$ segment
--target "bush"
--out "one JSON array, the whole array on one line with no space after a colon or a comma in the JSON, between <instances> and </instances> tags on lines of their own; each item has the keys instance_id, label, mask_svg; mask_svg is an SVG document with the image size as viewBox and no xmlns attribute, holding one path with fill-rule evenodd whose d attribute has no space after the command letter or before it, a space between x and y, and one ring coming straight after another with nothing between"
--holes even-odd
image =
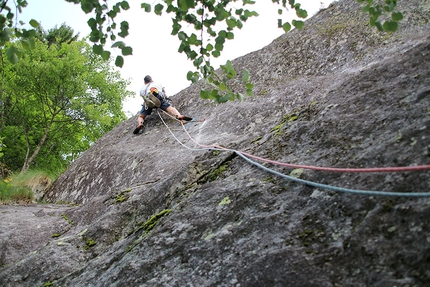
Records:
<instances>
[{"instance_id":1,"label":"bush","mask_svg":"<svg viewBox=\"0 0 430 287\"><path fill-rule=\"evenodd\" d=\"M39 170L30 170L22 174L12 175L9 177L0 181L0 204L19 203L21 204L30 203L35 200L37 201L40 200L46 190L49 188L56 178L54 174Z\"/></svg>"},{"instance_id":2,"label":"bush","mask_svg":"<svg viewBox=\"0 0 430 287\"><path fill-rule=\"evenodd\" d=\"M31 203L33 199L33 194L30 188L26 187L19 186L15 186L11 184L8 179L7 179L0 181L0 204L20 203L24 204L27 203Z\"/></svg>"}]
</instances>

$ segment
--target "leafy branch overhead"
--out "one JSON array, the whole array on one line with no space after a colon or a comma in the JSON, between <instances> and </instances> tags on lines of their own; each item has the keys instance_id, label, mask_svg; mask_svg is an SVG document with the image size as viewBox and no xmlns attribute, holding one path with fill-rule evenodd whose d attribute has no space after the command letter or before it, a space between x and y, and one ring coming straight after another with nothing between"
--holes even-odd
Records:
<instances>
[{"instance_id":1,"label":"leafy branch overhead","mask_svg":"<svg viewBox=\"0 0 430 287\"><path fill-rule=\"evenodd\" d=\"M172 30L171 34L177 36L180 42L177 52L184 53L193 64L196 70L187 72L187 79L194 83L203 78L209 85L213 86L213 90L202 90L200 96L206 99L210 99L220 102L237 99L243 99L244 95L232 87L231 82L236 76L236 71L229 60L217 73L211 64L210 59L219 57L224 48L225 41L234 39L234 31L242 28L244 24L249 18L258 16L258 12L248 9L256 1L248 0L159 0L153 4L141 3L141 7L145 12L160 15L167 13L172 15ZM116 17L121 11L131 9L128 1L120 1L110 7L107 0L65 0L65 1L81 5L81 9L88 14L92 12L92 16L87 22L92 31L89 38L93 45L93 52L106 60L110 58L111 54L105 47L108 41L114 43L111 48L121 49L121 55L116 56L115 65L122 68L124 62L123 56L132 55L132 47L126 45L123 41L117 39L128 36L129 25L127 21L115 22ZM369 14L370 25L376 27L381 31L395 32L398 28L398 22L403 19L402 13L395 10L398 0L355 0L362 5L362 11ZM301 19L307 18L309 13L294 0L271 0L277 7L280 18L277 26L287 32L293 28L302 29L306 23ZM4 7L1 7L0 24L2 30L0 36L0 44L3 45L11 39L14 16L7 5L7 1L1 1ZM34 30L24 30L15 29L15 34L25 42L24 47L33 47ZM251 96L253 87L248 71L244 71L241 80L246 95ZM295 12L297 18L290 22L281 20L282 14L290 9ZM7 54L10 61L16 62L20 55L20 51L12 46ZM16 5L19 12L28 4L25 0L18 0ZM39 24L33 19L30 23L34 29ZM386 18L382 23L380 18Z\"/></svg>"}]
</instances>

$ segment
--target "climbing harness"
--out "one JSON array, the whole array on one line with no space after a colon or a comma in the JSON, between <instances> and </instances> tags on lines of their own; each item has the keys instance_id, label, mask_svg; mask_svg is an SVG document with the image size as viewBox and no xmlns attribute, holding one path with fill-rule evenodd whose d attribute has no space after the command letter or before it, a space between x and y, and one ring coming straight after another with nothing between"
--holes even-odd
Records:
<instances>
[{"instance_id":1,"label":"climbing harness","mask_svg":"<svg viewBox=\"0 0 430 287\"><path fill-rule=\"evenodd\" d=\"M270 163L295 168L309 169L323 171L348 172L360 172L364 173L375 172L394 172L415 171L430 170L430 165L411 166L403 167L389 167L367 168L335 168L288 164L275 161L269 160L240 151L223 147L216 145L204 145L197 142L189 133L185 126L181 123L184 131L193 143L201 148L191 148L183 144L173 133L160 114L157 110L159 116L163 123L177 142L187 149L194 151L204 151L208 150L227 151L233 152L249 163L260 168L267 172L271 173L286 179L318 188L339 192L349 193L361 195L376 196L401 197L430 197L430 192L391 192L383 191L357 190L344 188L323 184L301 179L283 174L268 168L248 158L252 158L264 161ZM170 115L163 111L165 113L171 117Z\"/></svg>"}]
</instances>

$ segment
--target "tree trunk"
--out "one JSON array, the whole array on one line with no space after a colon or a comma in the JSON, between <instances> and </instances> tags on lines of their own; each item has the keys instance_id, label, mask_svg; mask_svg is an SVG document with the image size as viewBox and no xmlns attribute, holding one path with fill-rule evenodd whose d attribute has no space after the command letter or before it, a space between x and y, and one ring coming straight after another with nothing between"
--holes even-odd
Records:
<instances>
[{"instance_id":1,"label":"tree trunk","mask_svg":"<svg viewBox=\"0 0 430 287\"><path fill-rule=\"evenodd\" d=\"M43 135L39 141L39 142L36 148L30 157L26 157L26 159L21 170L21 174L27 171L28 170L30 165L35 158L38 154L42 147L45 142L46 139L54 120L55 115L53 115L50 122L49 123L46 127Z\"/></svg>"}]
</instances>

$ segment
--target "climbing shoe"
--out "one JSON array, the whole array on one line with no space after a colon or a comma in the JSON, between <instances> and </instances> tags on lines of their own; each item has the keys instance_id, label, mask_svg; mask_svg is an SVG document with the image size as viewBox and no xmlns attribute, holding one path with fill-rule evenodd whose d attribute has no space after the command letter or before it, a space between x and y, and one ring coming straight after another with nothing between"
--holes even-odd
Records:
<instances>
[{"instance_id":1,"label":"climbing shoe","mask_svg":"<svg viewBox=\"0 0 430 287\"><path fill-rule=\"evenodd\" d=\"M192 119L193 118L181 115L179 117L177 114L176 119L186 121L191 121Z\"/></svg>"},{"instance_id":2,"label":"climbing shoe","mask_svg":"<svg viewBox=\"0 0 430 287\"><path fill-rule=\"evenodd\" d=\"M133 134L138 134L142 127L142 125L138 125L134 131L133 130Z\"/></svg>"}]
</instances>

